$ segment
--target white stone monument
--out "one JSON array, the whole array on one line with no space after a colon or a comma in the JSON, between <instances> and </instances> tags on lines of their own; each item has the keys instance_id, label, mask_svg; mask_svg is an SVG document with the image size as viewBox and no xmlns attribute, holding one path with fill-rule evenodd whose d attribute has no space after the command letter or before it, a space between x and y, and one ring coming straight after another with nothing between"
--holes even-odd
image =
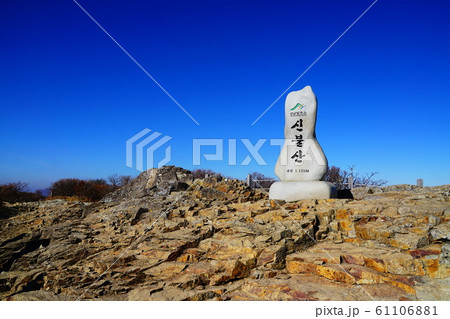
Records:
<instances>
[{"instance_id":1,"label":"white stone monument","mask_svg":"<svg viewBox=\"0 0 450 319\"><path fill-rule=\"evenodd\" d=\"M289 93L286 98L285 107L285 141L275 167L275 173L280 180L270 187L269 198L288 201L294 201L306 199L324 199L336 197L336 189L334 185L330 183L322 181L328 169L328 164L324 153L316 138L315 129L317 110L317 98L309 85L301 90Z\"/></svg>"}]
</instances>

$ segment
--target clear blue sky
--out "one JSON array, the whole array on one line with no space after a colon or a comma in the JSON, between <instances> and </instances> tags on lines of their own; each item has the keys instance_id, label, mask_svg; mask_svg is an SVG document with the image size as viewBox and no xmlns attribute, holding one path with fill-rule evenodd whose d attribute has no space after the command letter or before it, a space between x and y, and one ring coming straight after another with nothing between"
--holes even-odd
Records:
<instances>
[{"instance_id":1,"label":"clear blue sky","mask_svg":"<svg viewBox=\"0 0 450 319\"><path fill-rule=\"evenodd\" d=\"M252 127L253 121L351 24L373 1L369 0L225 1L189 1L79 0L80 4L200 122L199 127L141 70L120 49L73 1L0 0L0 183L15 181L29 182L31 189L47 187L51 182L64 177L92 178L105 177L113 173L136 175L136 170L125 166L125 141L146 127L172 137L172 164L192 169L192 138L248 138L254 143L260 138L283 138L285 95ZM319 100L317 135L330 164L345 168L354 164L360 172L376 171L391 184L415 183L417 178L423 178L427 186L450 183L449 112L450 66L450 2L446 1L379 0L291 90L297 90L311 84ZM226 161L201 163L203 167L241 178L253 170L272 176L279 149L266 143L261 152L268 165L228 166ZM247 155L241 143L238 147L238 163Z\"/></svg>"}]
</instances>

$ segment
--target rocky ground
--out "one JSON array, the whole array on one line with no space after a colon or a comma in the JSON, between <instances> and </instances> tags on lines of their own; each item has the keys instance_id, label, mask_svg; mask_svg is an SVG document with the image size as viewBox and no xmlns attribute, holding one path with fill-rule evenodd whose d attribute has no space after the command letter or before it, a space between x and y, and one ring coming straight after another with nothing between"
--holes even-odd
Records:
<instances>
[{"instance_id":1,"label":"rocky ground","mask_svg":"<svg viewBox=\"0 0 450 319\"><path fill-rule=\"evenodd\" d=\"M144 172L130 184L109 195L100 203L90 203L56 200L17 204L4 204L0 213L0 299L8 300L298 300L450 300L450 185L429 188L404 185L375 188L358 188L347 194L355 199L307 200L291 203L269 201L264 191L250 189L240 181L228 181L215 177L194 181L189 171L173 167L164 167Z\"/></svg>"}]
</instances>

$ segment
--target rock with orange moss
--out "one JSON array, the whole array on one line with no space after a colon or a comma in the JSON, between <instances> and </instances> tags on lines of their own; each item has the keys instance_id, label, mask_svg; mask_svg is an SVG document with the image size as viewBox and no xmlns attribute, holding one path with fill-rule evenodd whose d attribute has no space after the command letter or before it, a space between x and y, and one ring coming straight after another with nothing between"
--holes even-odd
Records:
<instances>
[{"instance_id":1,"label":"rock with orange moss","mask_svg":"<svg viewBox=\"0 0 450 319\"><path fill-rule=\"evenodd\" d=\"M192 181L190 189L172 188L165 196L144 195L106 203L88 203L60 200L3 205L7 213L0 221L0 300L74 300L78 298L89 300L372 300L446 300L450 286L450 247L448 240L450 213L448 207L450 186L423 188L401 186L371 189L353 189L355 199L306 200L295 202L270 201L262 190L249 189L243 182L213 177ZM173 179L173 177L155 179L155 185Z\"/></svg>"}]
</instances>

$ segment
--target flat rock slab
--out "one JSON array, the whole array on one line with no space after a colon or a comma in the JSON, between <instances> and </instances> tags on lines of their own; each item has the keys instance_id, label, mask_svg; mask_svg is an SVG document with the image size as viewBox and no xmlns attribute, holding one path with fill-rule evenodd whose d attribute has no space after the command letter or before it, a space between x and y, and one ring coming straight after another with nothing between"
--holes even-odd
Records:
<instances>
[{"instance_id":1,"label":"flat rock slab","mask_svg":"<svg viewBox=\"0 0 450 319\"><path fill-rule=\"evenodd\" d=\"M289 202L308 199L323 199L336 198L336 190L335 186L331 183L320 181L308 181L304 182L277 182L271 185L269 195L270 199L281 200Z\"/></svg>"},{"instance_id":2,"label":"flat rock slab","mask_svg":"<svg viewBox=\"0 0 450 319\"><path fill-rule=\"evenodd\" d=\"M450 211L449 207L450 185L434 187L420 187L408 185L351 189L355 199L311 199L294 202L270 201L260 190L248 188L243 182L210 177L197 180L189 190L172 192L163 199L157 195L118 201L91 204L61 200L11 204L5 202L6 217L0 218L0 271L0 300L76 300L84 293L82 300L366 300L450 300L450 243L447 239ZM206 199L200 195L203 189L211 189ZM150 210L136 219L136 214L143 208ZM314 246L312 237L321 241Z\"/></svg>"}]
</instances>

